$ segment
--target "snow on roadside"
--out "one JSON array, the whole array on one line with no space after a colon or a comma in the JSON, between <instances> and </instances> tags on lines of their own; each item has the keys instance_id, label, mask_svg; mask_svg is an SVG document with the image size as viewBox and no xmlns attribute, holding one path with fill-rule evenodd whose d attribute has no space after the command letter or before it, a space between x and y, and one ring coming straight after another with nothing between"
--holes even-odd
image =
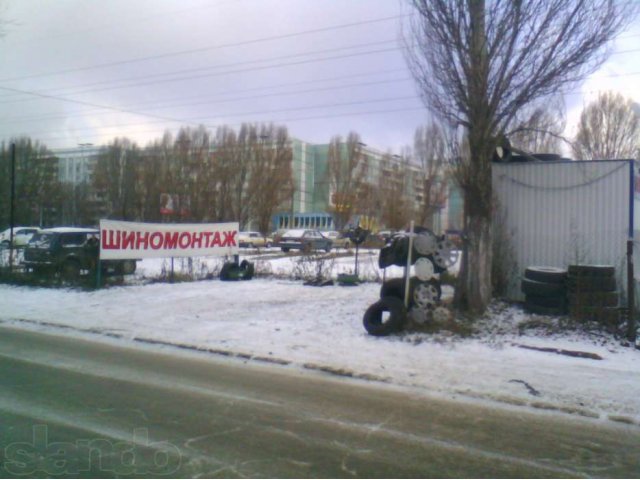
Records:
<instances>
[{"instance_id":1,"label":"snow on roadside","mask_svg":"<svg viewBox=\"0 0 640 480\"><path fill-rule=\"evenodd\" d=\"M488 316L496 334L464 338L412 333L382 338L368 336L362 326L362 314L378 297L380 284L369 283L354 287L305 287L299 282L270 279L255 279L241 282L206 281L171 284L162 283L109 288L91 292L67 289L30 288L0 285L0 321L23 328L52 329L23 322L49 322L74 328L119 335L126 339L143 338L284 360L299 366L309 364L382 378L394 383L446 394L459 394L585 414L621 416L640 423L640 353L608 342L601 345L586 337L577 335L537 336L517 335L517 324L527 318L517 307L507 307ZM603 360L576 358L520 348L520 344L588 351L601 356ZM158 265L145 263L141 268L150 271Z\"/></svg>"}]
</instances>

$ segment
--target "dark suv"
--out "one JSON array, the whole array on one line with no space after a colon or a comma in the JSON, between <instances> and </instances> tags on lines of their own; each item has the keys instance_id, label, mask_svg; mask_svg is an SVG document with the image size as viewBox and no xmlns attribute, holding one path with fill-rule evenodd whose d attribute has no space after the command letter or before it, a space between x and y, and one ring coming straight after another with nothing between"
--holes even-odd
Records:
<instances>
[{"instance_id":1,"label":"dark suv","mask_svg":"<svg viewBox=\"0 0 640 480\"><path fill-rule=\"evenodd\" d=\"M28 270L39 273L58 273L67 278L71 279L78 278L81 274L94 271L99 257L99 251L100 231L95 229L68 227L57 227L59 228L44 229L34 235L25 248L23 263ZM136 268L136 260L102 260L101 265L101 272L105 274L125 275L133 273Z\"/></svg>"}]
</instances>

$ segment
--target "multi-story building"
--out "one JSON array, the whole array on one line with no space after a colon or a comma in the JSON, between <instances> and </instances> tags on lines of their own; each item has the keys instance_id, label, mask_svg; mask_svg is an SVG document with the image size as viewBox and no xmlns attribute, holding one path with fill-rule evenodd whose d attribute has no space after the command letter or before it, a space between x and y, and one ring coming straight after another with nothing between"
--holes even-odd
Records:
<instances>
[{"instance_id":1,"label":"multi-story building","mask_svg":"<svg viewBox=\"0 0 640 480\"><path fill-rule=\"evenodd\" d=\"M323 230L335 230L334 211L336 207L334 203L335 196L329 174L329 144L313 144L296 139L291 139L293 158L292 170L294 179L294 192L292 198L285 201L273 219L273 229L302 228L315 228ZM425 191L424 172L420 167L397 155L386 154L361 143L359 152L365 165L363 181L379 194L368 207L354 211L350 224L362 221L375 228L382 229L388 227L382 219L381 213L385 201L393 201L385 198L383 192L403 193L403 208L416 213L427 200ZM58 179L74 188L89 185L101 147L84 145L70 149L61 149L54 152L59 161ZM430 227L439 233L448 230L460 230L462 226L462 204L459 191L450 184ZM90 190L84 201L89 202L90 210L98 215L105 210L100 204L101 194ZM67 218L73 218L79 206L73 204L74 198L68 208ZM253 228L251 224L243 227ZM363 191L355 194L362 195Z\"/></svg>"},{"instance_id":2,"label":"multi-story building","mask_svg":"<svg viewBox=\"0 0 640 480\"><path fill-rule=\"evenodd\" d=\"M323 230L330 230L335 228L332 210L335 206L332 202L333 195L331 182L329 178L329 144L312 144L295 139L292 141L293 161L293 170L295 190L292 200L283 206L273 219L273 230L292 228L317 228ZM386 154L362 144L360 151L366 168L363 181L374 189L382 189L401 193L406 200L405 207L412 212L418 212L424 202L429 201L426 197L424 178L425 173L420 167L397 155ZM453 183L449 182L439 210L430 227L439 232L462 229L462 206L460 193ZM381 203L365 211L355 211L351 224L364 217L379 228L386 227L380 217ZM378 203L385 202L383 198L377 200Z\"/></svg>"}]
</instances>

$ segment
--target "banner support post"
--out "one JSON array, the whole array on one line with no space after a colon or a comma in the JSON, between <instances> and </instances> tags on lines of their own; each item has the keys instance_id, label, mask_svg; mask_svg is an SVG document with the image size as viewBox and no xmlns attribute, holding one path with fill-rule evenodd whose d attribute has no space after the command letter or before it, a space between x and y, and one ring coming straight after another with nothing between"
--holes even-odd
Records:
<instances>
[{"instance_id":1,"label":"banner support post","mask_svg":"<svg viewBox=\"0 0 640 480\"><path fill-rule=\"evenodd\" d=\"M96 263L96 288L99 289L101 288L101 261L99 257Z\"/></svg>"}]
</instances>

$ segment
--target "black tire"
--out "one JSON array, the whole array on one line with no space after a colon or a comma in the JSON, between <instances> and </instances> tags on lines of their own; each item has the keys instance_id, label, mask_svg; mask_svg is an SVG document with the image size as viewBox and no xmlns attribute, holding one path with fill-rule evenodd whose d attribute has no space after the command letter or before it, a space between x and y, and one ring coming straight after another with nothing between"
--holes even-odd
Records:
<instances>
[{"instance_id":1,"label":"black tire","mask_svg":"<svg viewBox=\"0 0 640 480\"><path fill-rule=\"evenodd\" d=\"M399 299L404 300L405 284L405 280L403 276L399 278L393 278L385 281L382 285L380 291L380 298L389 297L394 297ZM409 289L410 289L409 295L410 303L413 302L413 292L415 287L417 283L417 279L414 277L410 279Z\"/></svg>"},{"instance_id":2,"label":"black tire","mask_svg":"<svg viewBox=\"0 0 640 480\"><path fill-rule=\"evenodd\" d=\"M251 280L255 273L255 269L254 264L250 262L245 259L240 264L240 268L239 277L244 280Z\"/></svg>"},{"instance_id":3,"label":"black tire","mask_svg":"<svg viewBox=\"0 0 640 480\"><path fill-rule=\"evenodd\" d=\"M620 312L618 308L612 307L596 307L583 306L577 307L570 308L570 316L578 320L585 321L593 321L608 326L617 326L620 322Z\"/></svg>"},{"instance_id":4,"label":"black tire","mask_svg":"<svg viewBox=\"0 0 640 480\"><path fill-rule=\"evenodd\" d=\"M601 276L594 276L574 277L570 275L567 282L568 291L572 293L601 292L612 292L616 290L616 281L615 277Z\"/></svg>"},{"instance_id":5,"label":"black tire","mask_svg":"<svg viewBox=\"0 0 640 480\"><path fill-rule=\"evenodd\" d=\"M530 280L546 283L565 284L567 276L567 271L568 270L554 267L529 267L525 269L524 277Z\"/></svg>"},{"instance_id":6,"label":"black tire","mask_svg":"<svg viewBox=\"0 0 640 480\"><path fill-rule=\"evenodd\" d=\"M569 276L574 278L579 277L613 277L615 274L615 267L611 266L587 265L569 265L568 270Z\"/></svg>"},{"instance_id":7,"label":"black tire","mask_svg":"<svg viewBox=\"0 0 640 480\"><path fill-rule=\"evenodd\" d=\"M560 296L566 294L566 288L564 284L550 283L545 283L524 278L521 283L522 292L526 295L539 296Z\"/></svg>"},{"instance_id":8,"label":"black tire","mask_svg":"<svg viewBox=\"0 0 640 480\"><path fill-rule=\"evenodd\" d=\"M134 273L136 269L137 263L135 260L126 260L119 262L116 266L115 270L117 275L126 275Z\"/></svg>"},{"instance_id":9,"label":"black tire","mask_svg":"<svg viewBox=\"0 0 640 480\"><path fill-rule=\"evenodd\" d=\"M74 281L78 280L80 276L81 268L79 262L72 260L66 260L60 268L60 272L63 279L70 281Z\"/></svg>"},{"instance_id":10,"label":"black tire","mask_svg":"<svg viewBox=\"0 0 640 480\"><path fill-rule=\"evenodd\" d=\"M326 253L330 253L331 251L331 246L326 246L324 250L325 250Z\"/></svg>"},{"instance_id":11,"label":"black tire","mask_svg":"<svg viewBox=\"0 0 640 480\"><path fill-rule=\"evenodd\" d=\"M561 308L549 307L542 306L527 302L525 302L524 307L527 312L541 315L552 316L560 316L565 314L565 310Z\"/></svg>"},{"instance_id":12,"label":"black tire","mask_svg":"<svg viewBox=\"0 0 640 480\"><path fill-rule=\"evenodd\" d=\"M379 268L386 268L394 264L395 256L394 250L392 245L384 246L380 251L379 255L378 264Z\"/></svg>"},{"instance_id":13,"label":"black tire","mask_svg":"<svg viewBox=\"0 0 640 480\"><path fill-rule=\"evenodd\" d=\"M373 336L386 336L401 330L406 322L407 312L402 301L395 297L384 297L373 304L366 310L363 319L363 323L364 327L369 334ZM388 312L389 316L385 319L383 317L384 312Z\"/></svg>"},{"instance_id":14,"label":"black tire","mask_svg":"<svg viewBox=\"0 0 640 480\"><path fill-rule=\"evenodd\" d=\"M240 272L241 270L239 266L233 262L226 262L223 266L220 272L219 278L223 281L229 281L238 280L240 277Z\"/></svg>"},{"instance_id":15,"label":"black tire","mask_svg":"<svg viewBox=\"0 0 640 480\"><path fill-rule=\"evenodd\" d=\"M281 248L282 252L287 253L290 251L290 248L286 247L283 247Z\"/></svg>"},{"instance_id":16,"label":"black tire","mask_svg":"<svg viewBox=\"0 0 640 480\"><path fill-rule=\"evenodd\" d=\"M405 236L400 237L396 237L393 241L392 245L393 255L393 264L397 266L406 266L408 253L408 243L409 238Z\"/></svg>"},{"instance_id":17,"label":"black tire","mask_svg":"<svg viewBox=\"0 0 640 480\"><path fill-rule=\"evenodd\" d=\"M584 293L574 293L569 296L569 304L573 307L617 307L619 302L619 296L617 291L609 291L605 292L597 291Z\"/></svg>"},{"instance_id":18,"label":"black tire","mask_svg":"<svg viewBox=\"0 0 640 480\"><path fill-rule=\"evenodd\" d=\"M525 299L525 303L541 307L561 309L564 312L566 312L567 306L567 300L565 296L544 296L526 295Z\"/></svg>"}]
</instances>

